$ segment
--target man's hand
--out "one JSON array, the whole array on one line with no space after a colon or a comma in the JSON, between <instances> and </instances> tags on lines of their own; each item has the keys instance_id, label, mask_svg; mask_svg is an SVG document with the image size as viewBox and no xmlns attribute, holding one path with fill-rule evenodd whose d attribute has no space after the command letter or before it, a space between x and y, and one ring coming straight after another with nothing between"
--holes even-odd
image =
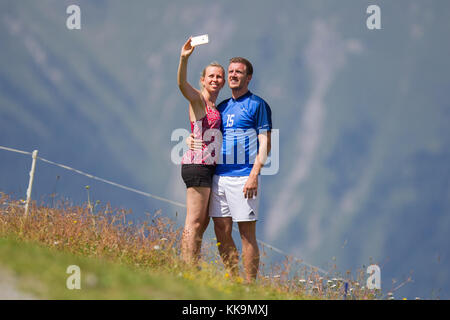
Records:
<instances>
[{"instance_id":1,"label":"man's hand","mask_svg":"<svg viewBox=\"0 0 450 320\"><path fill-rule=\"evenodd\" d=\"M199 139L195 139L193 133L191 133L186 139L185 141L189 148L189 149L194 150L202 150L203 148L203 140Z\"/></svg>"},{"instance_id":2,"label":"man's hand","mask_svg":"<svg viewBox=\"0 0 450 320\"><path fill-rule=\"evenodd\" d=\"M258 134L258 140L260 145L257 156L254 163L248 179L243 189L244 197L247 198L252 198L257 196L258 179L261 169L264 165L267 159L267 155L270 151L271 147L271 131L267 131L262 133Z\"/></svg>"},{"instance_id":3,"label":"man's hand","mask_svg":"<svg viewBox=\"0 0 450 320\"><path fill-rule=\"evenodd\" d=\"M252 198L257 196L258 180L258 175L253 175L251 173L243 189L244 197L247 198Z\"/></svg>"}]
</instances>

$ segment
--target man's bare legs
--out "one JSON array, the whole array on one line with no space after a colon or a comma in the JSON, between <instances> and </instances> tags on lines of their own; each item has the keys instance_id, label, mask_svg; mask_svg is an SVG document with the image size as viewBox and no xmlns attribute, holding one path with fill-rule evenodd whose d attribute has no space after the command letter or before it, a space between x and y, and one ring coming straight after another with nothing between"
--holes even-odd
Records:
<instances>
[{"instance_id":1,"label":"man's bare legs","mask_svg":"<svg viewBox=\"0 0 450 320\"><path fill-rule=\"evenodd\" d=\"M250 283L256 280L259 267L259 263L260 259L259 250L256 237L256 221L250 221L248 222L238 222L239 229L242 243L242 256L245 275L247 283Z\"/></svg>"},{"instance_id":2,"label":"man's bare legs","mask_svg":"<svg viewBox=\"0 0 450 320\"><path fill-rule=\"evenodd\" d=\"M183 233L181 247L183 260L189 264L195 264L198 262L200 253L203 235L209 223L208 206L209 202L210 188L206 187L191 187L187 189L187 198L186 202L187 206L187 213Z\"/></svg>"},{"instance_id":3,"label":"man's bare legs","mask_svg":"<svg viewBox=\"0 0 450 320\"><path fill-rule=\"evenodd\" d=\"M247 284L256 280L259 264L260 257L256 237L256 224L255 220L250 222L238 222L242 243L242 253L245 276ZM238 252L232 237L232 218L213 218L214 222L214 228L217 240L220 244L218 247L220 255L225 266L234 276L238 276L238 263L239 259Z\"/></svg>"}]
</instances>

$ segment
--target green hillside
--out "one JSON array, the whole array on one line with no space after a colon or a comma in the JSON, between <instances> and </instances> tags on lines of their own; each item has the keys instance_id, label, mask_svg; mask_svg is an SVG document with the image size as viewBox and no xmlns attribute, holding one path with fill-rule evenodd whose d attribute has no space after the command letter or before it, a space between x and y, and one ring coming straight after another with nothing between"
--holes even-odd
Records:
<instances>
[{"instance_id":1,"label":"green hillside","mask_svg":"<svg viewBox=\"0 0 450 320\"><path fill-rule=\"evenodd\" d=\"M241 270L239 275L231 276L221 263L216 248L220 243L210 245L205 239L200 262L197 266L189 266L182 262L179 253L179 230L173 228L169 220L156 216L151 216L148 221L135 226L127 220L125 212L113 212L109 208L93 211L88 207L73 207L67 206L62 209L52 209L34 206L28 217L24 217L23 211L18 202L9 201L4 195L0 200L9 205L1 207L0 216L0 268L11 270L20 290L42 299L136 299L219 300L262 299L266 300L331 299L341 299L344 295L344 280L348 286L345 295L348 299L372 299L381 297L381 292L367 289L355 279L347 278L338 279L331 273L325 278L314 272L289 274L293 265L288 259L284 265L271 265L271 272L266 272L262 265L258 280L250 284L244 283ZM77 266L79 270L79 290L72 270L69 266Z\"/></svg>"},{"instance_id":2,"label":"green hillside","mask_svg":"<svg viewBox=\"0 0 450 320\"><path fill-rule=\"evenodd\" d=\"M240 299L304 299L305 296L282 293L253 286L246 287L218 277L211 278L211 270L201 272L190 270L180 271L178 275L175 268L168 272L135 267L131 265L75 254L46 247L39 243L26 242L9 238L0 238L0 266L12 270L17 279L18 289L39 299L120 299L193 300L203 299L212 300L225 299L229 300ZM79 266L81 284L80 289L68 289L66 282L74 272L67 273L68 267L74 265Z\"/></svg>"}]
</instances>

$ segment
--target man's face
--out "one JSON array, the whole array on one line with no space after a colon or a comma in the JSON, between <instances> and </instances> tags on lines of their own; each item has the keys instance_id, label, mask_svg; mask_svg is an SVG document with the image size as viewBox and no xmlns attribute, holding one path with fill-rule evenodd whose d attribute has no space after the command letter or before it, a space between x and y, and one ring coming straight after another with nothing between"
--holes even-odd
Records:
<instances>
[{"instance_id":1,"label":"man's face","mask_svg":"<svg viewBox=\"0 0 450 320\"><path fill-rule=\"evenodd\" d=\"M232 63L229 65L228 72L228 82L230 89L234 89L239 90L244 88L247 87L251 79L251 75L247 75L246 65L242 63L236 62L238 63Z\"/></svg>"}]
</instances>

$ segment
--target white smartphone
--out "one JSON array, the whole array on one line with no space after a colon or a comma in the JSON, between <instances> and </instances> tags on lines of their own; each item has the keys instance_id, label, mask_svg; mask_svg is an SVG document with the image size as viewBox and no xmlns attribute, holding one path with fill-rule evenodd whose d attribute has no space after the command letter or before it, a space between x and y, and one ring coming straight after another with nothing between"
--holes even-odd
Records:
<instances>
[{"instance_id":1,"label":"white smartphone","mask_svg":"<svg viewBox=\"0 0 450 320\"><path fill-rule=\"evenodd\" d=\"M191 46L196 46L204 44L207 44L209 41L208 34L203 34L205 35L202 35L194 37L191 38Z\"/></svg>"}]
</instances>

